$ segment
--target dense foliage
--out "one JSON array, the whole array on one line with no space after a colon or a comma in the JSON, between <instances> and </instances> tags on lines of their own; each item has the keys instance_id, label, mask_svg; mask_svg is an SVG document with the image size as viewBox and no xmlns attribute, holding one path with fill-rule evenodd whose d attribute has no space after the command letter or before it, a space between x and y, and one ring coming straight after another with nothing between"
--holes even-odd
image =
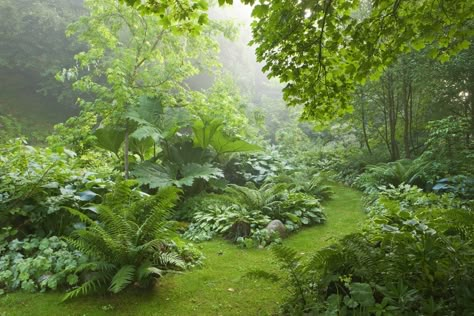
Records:
<instances>
[{"instance_id":1,"label":"dense foliage","mask_svg":"<svg viewBox=\"0 0 474 316\"><path fill-rule=\"evenodd\" d=\"M70 232L74 221L68 213L64 211L63 207L86 207L87 203L97 199L99 193L107 191L111 184L109 177L112 173L112 169L106 166L95 168L95 172L86 169L91 168L89 159L93 159L93 156L77 158L75 152L62 148L37 148L27 145L23 139L17 139L0 145L0 180L0 202L2 206L0 213L0 219L2 223L2 234L8 230L11 237L16 235L23 236L34 234L39 236L60 235ZM106 173L108 177L102 177Z\"/></svg>"},{"instance_id":2,"label":"dense foliage","mask_svg":"<svg viewBox=\"0 0 474 316\"><path fill-rule=\"evenodd\" d=\"M372 205L369 220L363 232L346 236L333 245L316 253L308 260L302 260L294 250L281 246L274 247L274 253L283 271L288 274L287 281L292 290L287 302L283 307L285 314L316 313L357 315L362 314L405 315L411 314L444 315L466 315L473 312L473 294L472 281L473 254L472 237L474 230L474 216L471 208L466 208L446 196L427 195L409 186L384 191ZM255 271L249 275L270 278L277 278L280 276L261 271Z\"/></svg>"},{"instance_id":3,"label":"dense foliage","mask_svg":"<svg viewBox=\"0 0 474 316\"><path fill-rule=\"evenodd\" d=\"M207 262L191 242L213 241L198 245L205 251L207 245L237 247L240 254L273 252L282 271L252 271L249 276L266 278L290 291L280 310L289 315L468 315L473 313L474 238L474 90L473 7L470 1L415 1L392 0L266 1L242 0L244 5L252 5L253 29L223 19L225 8L208 8L208 1L180 0L153 1L115 0L21 1L6 0L0 4L0 78L7 83L0 91L0 295L17 291L65 291L64 301L80 295L114 294L135 289L150 291L167 272L182 272ZM362 191L367 218L363 224L338 222L339 218L356 216L331 199L346 199L335 182L341 182ZM44 111L43 101L70 109L76 99L77 107L50 132L27 122L55 117L54 111ZM328 246L308 256L284 245L316 231L324 237L318 245ZM256 44L256 57L270 77L277 77L286 87L265 78L246 43ZM17 115L37 92L45 95L28 105L32 113ZM199 289L215 284L205 276L199 280ZM244 33L239 43L231 43L240 27ZM214 247L210 261L225 253ZM299 117L319 119L316 123L298 121ZM341 202L352 206L360 202L349 198ZM219 7L233 0L218 0ZM354 227L351 234L341 228ZM212 268L216 278L222 271ZM223 293L237 291L233 286Z\"/></svg>"}]
</instances>

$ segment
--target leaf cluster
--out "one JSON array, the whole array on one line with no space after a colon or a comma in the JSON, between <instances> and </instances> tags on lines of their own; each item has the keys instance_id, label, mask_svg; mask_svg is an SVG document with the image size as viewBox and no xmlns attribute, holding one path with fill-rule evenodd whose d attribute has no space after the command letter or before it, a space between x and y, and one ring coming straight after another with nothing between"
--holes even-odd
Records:
<instances>
[{"instance_id":1,"label":"leaf cluster","mask_svg":"<svg viewBox=\"0 0 474 316\"><path fill-rule=\"evenodd\" d=\"M65 242L58 237L54 236L46 238L28 237L21 240L15 239L6 244L0 248L0 293L17 290L19 289L30 292L52 290L74 286L79 282L79 276L75 271L77 267L87 261L87 258L78 251L72 251Z\"/></svg>"}]
</instances>

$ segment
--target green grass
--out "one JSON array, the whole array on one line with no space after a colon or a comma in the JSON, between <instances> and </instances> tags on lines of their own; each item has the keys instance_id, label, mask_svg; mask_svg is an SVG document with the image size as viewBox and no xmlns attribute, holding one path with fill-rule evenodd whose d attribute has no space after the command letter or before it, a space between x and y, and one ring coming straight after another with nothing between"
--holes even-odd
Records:
<instances>
[{"instance_id":1,"label":"green grass","mask_svg":"<svg viewBox=\"0 0 474 316\"><path fill-rule=\"evenodd\" d=\"M278 309L278 304L284 298L285 292L278 284L262 280L250 280L242 277L251 269L274 269L271 253L266 249L243 250L223 240L214 240L199 245L206 257L205 266L183 274L169 275L163 278L153 291L147 292L132 290L113 296L96 296L84 297L64 303L58 303L64 293L29 294L20 292L4 295L0 300L0 316L13 315L131 315L170 315L174 316L201 315L273 315ZM349 188L334 184L335 197L324 206L329 220L326 224L305 229L283 241L287 245L293 247L302 253L308 254L328 245L340 237L357 230L364 218L360 193Z\"/></svg>"}]
</instances>

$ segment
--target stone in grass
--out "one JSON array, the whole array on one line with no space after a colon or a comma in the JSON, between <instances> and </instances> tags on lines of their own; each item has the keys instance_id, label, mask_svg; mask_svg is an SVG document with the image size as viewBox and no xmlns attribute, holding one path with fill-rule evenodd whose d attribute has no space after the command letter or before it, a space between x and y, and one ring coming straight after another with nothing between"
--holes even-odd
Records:
<instances>
[{"instance_id":1,"label":"stone in grass","mask_svg":"<svg viewBox=\"0 0 474 316\"><path fill-rule=\"evenodd\" d=\"M273 220L267 225L266 229L271 233L273 232L277 232L280 236L282 238L286 237L287 233L285 225L279 220Z\"/></svg>"}]
</instances>

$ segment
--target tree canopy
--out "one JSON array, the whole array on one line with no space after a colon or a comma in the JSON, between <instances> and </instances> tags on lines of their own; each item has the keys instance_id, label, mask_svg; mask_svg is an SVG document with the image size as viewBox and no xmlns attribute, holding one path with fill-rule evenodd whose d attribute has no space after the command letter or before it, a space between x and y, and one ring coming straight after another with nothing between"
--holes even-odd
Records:
<instances>
[{"instance_id":1,"label":"tree canopy","mask_svg":"<svg viewBox=\"0 0 474 316\"><path fill-rule=\"evenodd\" d=\"M252 16L255 18L253 25L253 44L257 45L256 53L259 61L264 62L264 69L270 77L278 77L285 86L283 90L285 99L289 105L304 105L303 117L325 120L339 116L351 109L353 92L358 85L380 77L384 69L396 61L397 57L410 51L426 49L431 57L443 62L470 45L470 38L473 34L474 5L472 1L422 0L418 1L396 0L306 0L299 1L287 0L242 0L244 4L254 5ZM159 1L148 0L144 4L135 0L123 0L128 4L141 6L144 11L162 14L167 10L180 13L180 18L190 20L207 8L202 1L179 0ZM219 0L219 5L232 4L234 0ZM200 21L205 21L201 14Z\"/></svg>"},{"instance_id":2,"label":"tree canopy","mask_svg":"<svg viewBox=\"0 0 474 316\"><path fill-rule=\"evenodd\" d=\"M426 48L431 57L444 61L460 51L469 47L469 39L473 34L474 3L469 1L409 1L397 0L351 1L341 0L307 1L275 0L277 1L262 1L253 9L253 16L257 19L253 24L253 43L258 45L257 52L258 59L265 63L264 69L271 77L279 77L286 85L284 89L284 97L290 105L304 104L305 108L303 116L307 118L328 119L339 115L350 109L352 96L357 85L365 83L369 79L377 79L386 67L392 64L403 53Z\"/></svg>"}]
</instances>

